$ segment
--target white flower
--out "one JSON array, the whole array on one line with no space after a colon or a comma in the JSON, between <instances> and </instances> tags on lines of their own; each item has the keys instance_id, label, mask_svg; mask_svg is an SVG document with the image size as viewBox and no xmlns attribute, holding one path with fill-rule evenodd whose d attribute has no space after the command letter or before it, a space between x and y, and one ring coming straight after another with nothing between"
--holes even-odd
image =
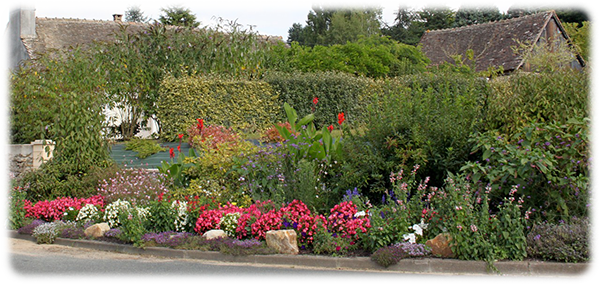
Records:
<instances>
[{"instance_id":1,"label":"white flower","mask_svg":"<svg viewBox=\"0 0 600 285\"><path fill-rule=\"evenodd\" d=\"M423 234L423 230L419 224L416 224L411 227L408 228L412 228L415 232L415 234L422 236Z\"/></svg>"},{"instance_id":2,"label":"white flower","mask_svg":"<svg viewBox=\"0 0 600 285\"><path fill-rule=\"evenodd\" d=\"M365 211L361 211L354 214L355 219L356 218L360 217L364 217L366 215Z\"/></svg>"},{"instance_id":3,"label":"white flower","mask_svg":"<svg viewBox=\"0 0 600 285\"><path fill-rule=\"evenodd\" d=\"M416 237L414 233L409 233L411 234L404 234L403 236L404 240L408 240L409 242L413 244L416 243Z\"/></svg>"}]
</instances>

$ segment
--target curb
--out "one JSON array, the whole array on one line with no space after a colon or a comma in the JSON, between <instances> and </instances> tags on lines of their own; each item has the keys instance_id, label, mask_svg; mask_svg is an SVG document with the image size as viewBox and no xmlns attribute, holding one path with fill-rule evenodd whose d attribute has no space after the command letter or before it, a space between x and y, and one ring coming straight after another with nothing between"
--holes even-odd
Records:
<instances>
[{"instance_id":1,"label":"curb","mask_svg":"<svg viewBox=\"0 0 600 285\"><path fill-rule=\"evenodd\" d=\"M160 257L192 259L222 262L243 263L262 265L297 266L326 269L376 270L381 271L420 274L445 274L490 275L529 276L574 276L586 273L589 263L569 263L538 261L498 261L494 263L500 273L488 271L485 261L469 261L454 259L430 258L413 258L403 259L397 264L385 268L371 261L369 257L337 257L306 255L285 255L281 254L265 255L234 256L211 251L186 250L157 247L138 248L131 245L117 244L91 240L79 240L60 238L56 238L54 244L89 249ZM29 235L20 234L15 231L9 231L9 237L36 242L36 239Z\"/></svg>"}]
</instances>

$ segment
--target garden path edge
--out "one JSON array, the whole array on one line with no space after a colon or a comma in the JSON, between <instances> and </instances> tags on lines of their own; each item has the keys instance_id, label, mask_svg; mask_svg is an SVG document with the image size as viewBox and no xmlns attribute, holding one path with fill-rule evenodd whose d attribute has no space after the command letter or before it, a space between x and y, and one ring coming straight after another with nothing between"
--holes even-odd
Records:
<instances>
[{"instance_id":1,"label":"garden path edge","mask_svg":"<svg viewBox=\"0 0 600 285\"><path fill-rule=\"evenodd\" d=\"M53 244L97 250L170 258L178 258L202 260L220 262L243 263L262 265L297 266L326 269L374 270L420 274L450 274L483 275L537 276L573 276L586 274L590 263L567 263L543 261L498 261L493 264L499 271L498 273L488 270L485 261L469 261L454 259L432 258L412 258L402 259L399 263L385 268L375 263L368 257L338 257L307 255L285 255L281 254L236 256L209 251L173 249L162 247L153 247L139 248L131 245L117 244L92 240L80 240L61 238L57 238ZM31 235L20 234L15 231L9 231L9 237L14 238L35 241Z\"/></svg>"}]
</instances>

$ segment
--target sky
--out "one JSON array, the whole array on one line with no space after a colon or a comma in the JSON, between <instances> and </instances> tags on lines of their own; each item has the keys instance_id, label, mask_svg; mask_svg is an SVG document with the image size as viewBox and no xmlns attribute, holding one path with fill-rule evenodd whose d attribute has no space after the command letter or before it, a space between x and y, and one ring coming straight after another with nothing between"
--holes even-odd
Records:
<instances>
[{"instance_id":1,"label":"sky","mask_svg":"<svg viewBox=\"0 0 600 285\"><path fill-rule=\"evenodd\" d=\"M295 23L305 24L307 15L314 5L331 5L336 6L345 5L358 6L373 5L381 7L383 11L383 21L391 25L394 21L395 15L400 4L404 4L414 8L420 8L425 5L444 5L456 10L462 5L481 5L481 3L498 7L501 11L505 11L515 3L529 3L533 5L555 3L559 5L564 5L565 1L548 0L544 1L500 1L496 0L490 1L435 1L431 0L417 1L408 1L376 0L372 1L358 0L329 0L325 1L303 0L290 1L272 0L257 0L253 1L245 0L201 1L183 0L168 1L146 0L105 0L101 1L43 0L27 0L23 1L7 0L0 5L6 6L4 14L0 16L3 24L8 22L8 11L21 6L35 8L37 17L112 20L112 14L124 14L129 7L138 6L146 17L157 19L162 13L160 9L175 6L179 6L190 9L202 25L212 25L216 22L212 17L219 17L229 20L235 20L245 26L251 25L260 33L266 35L280 36L287 40L288 29ZM583 1L575 0L569 1L570 5L589 5L589 0Z\"/></svg>"}]
</instances>

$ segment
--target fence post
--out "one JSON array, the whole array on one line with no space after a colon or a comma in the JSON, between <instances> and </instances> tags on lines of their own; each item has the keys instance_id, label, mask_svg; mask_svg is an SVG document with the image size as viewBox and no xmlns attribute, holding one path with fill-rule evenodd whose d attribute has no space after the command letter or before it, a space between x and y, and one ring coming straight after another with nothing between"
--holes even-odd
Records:
<instances>
[{"instance_id":1,"label":"fence post","mask_svg":"<svg viewBox=\"0 0 600 285\"><path fill-rule=\"evenodd\" d=\"M33 146L32 154L33 166L32 168L35 169L39 168L43 163L47 161L53 157L53 151L56 144L51 140L36 140L30 144Z\"/></svg>"}]
</instances>

